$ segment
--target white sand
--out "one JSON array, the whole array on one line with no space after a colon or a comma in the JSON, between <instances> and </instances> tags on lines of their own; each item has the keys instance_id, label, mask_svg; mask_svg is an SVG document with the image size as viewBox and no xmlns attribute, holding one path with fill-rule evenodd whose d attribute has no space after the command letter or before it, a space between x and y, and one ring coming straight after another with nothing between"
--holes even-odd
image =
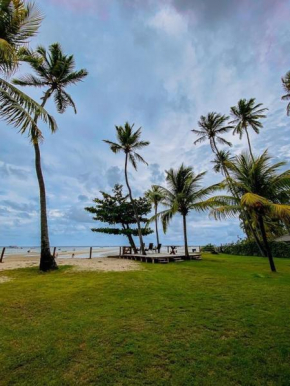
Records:
<instances>
[{"instance_id":1,"label":"white sand","mask_svg":"<svg viewBox=\"0 0 290 386\"><path fill-rule=\"evenodd\" d=\"M127 271L138 270L142 269L142 265L134 261L114 258L94 258L90 259L80 258L65 258L59 257L56 259L58 266L65 265L70 265L74 266L74 271ZM29 257L22 255L10 255L6 257L5 256L2 263L0 263L0 271L11 270L20 268L33 267L39 265L39 256L29 256ZM82 252L76 252L75 255L82 254Z\"/></svg>"}]
</instances>

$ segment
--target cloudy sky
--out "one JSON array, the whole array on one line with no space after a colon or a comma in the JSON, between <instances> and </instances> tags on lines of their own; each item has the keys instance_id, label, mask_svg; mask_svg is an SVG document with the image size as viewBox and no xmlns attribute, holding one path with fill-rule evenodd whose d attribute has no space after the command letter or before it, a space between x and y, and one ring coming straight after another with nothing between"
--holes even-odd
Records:
<instances>
[{"instance_id":1,"label":"cloudy sky","mask_svg":"<svg viewBox=\"0 0 290 386\"><path fill-rule=\"evenodd\" d=\"M83 208L102 190L109 191L115 183L123 183L123 155L113 155L101 139L115 140L114 124L121 125L127 120L143 128L143 138L152 144L142 153L150 166L140 166L137 173L131 170L130 177L136 195L142 194L152 183L164 184L164 170L178 166L183 162L194 167L196 172L208 171L203 184L208 185L221 179L211 169L212 154L207 143L197 146L192 145L196 138L190 130L196 126L200 115L213 111L228 114L230 108L241 98L255 98L270 109L260 135L251 135L255 154L267 149L278 160L290 161L290 119L286 115L286 103L282 101L281 77L290 69L289 55L290 35L290 1L284 0L36 0L45 17L39 35L31 43L32 47L60 42L65 52L75 56L77 68L86 68L90 73L85 82L69 89L79 110L76 116L71 109L63 115L58 115L52 102L47 107L57 120L59 129L53 136L42 126L45 138L41 147L47 191L51 245L117 245L124 242L119 238L93 233L89 229L95 225ZM39 215L38 188L34 167L34 155L29 139L0 121L0 245L39 245ZM192 245L233 241L242 233L236 220L217 222L206 215L192 213L189 218L189 240ZM182 243L182 220L176 216L166 236L162 236L163 244ZM233 154L246 148L246 143L229 134L228 138L234 143ZM40 98L41 92L26 88L31 97ZM29 69L22 67L20 72L25 73ZM154 240L153 236L146 238L146 242Z\"/></svg>"}]
</instances>

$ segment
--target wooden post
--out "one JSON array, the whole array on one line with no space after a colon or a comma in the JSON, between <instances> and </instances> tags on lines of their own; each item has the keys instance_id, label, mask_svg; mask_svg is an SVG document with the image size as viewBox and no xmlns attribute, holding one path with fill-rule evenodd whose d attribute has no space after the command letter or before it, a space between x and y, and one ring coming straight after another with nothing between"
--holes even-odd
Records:
<instances>
[{"instance_id":1,"label":"wooden post","mask_svg":"<svg viewBox=\"0 0 290 386\"><path fill-rule=\"evenodd\" d=\"M3 261L5 250L7 248L3 247L0 260L0 263L4 262Z\"/></svg>"},{"instance_id":2,"label":"wooden post","mask_svg":"<svg viewBox=\"0 0 290 386\"><path fill-rule=\"evenodd\" d=\"M53 252L53 258L55 258L56 254L56 247L54 247Z\"/></svg>"},{"instance_id":3,"label":"wooden post","mask_svg":"<svg viewBox=\"0 0 290 386\"><path fill-rule=\"evenodd\" d=\"M92 249L94 248L90 247L90 254L89 259L93 258L92 257Z\"/></svg>"}]
</instances>

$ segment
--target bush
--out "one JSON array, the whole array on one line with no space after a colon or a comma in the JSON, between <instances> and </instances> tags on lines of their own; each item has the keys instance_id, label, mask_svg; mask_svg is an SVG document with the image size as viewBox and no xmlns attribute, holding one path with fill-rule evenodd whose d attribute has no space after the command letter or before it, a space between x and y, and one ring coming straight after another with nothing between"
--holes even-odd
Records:
<instances>
[{"instance_id":1,"label":"bush","mask_svg":"<svg viewBox=\"0 0 290 386\"><path fill-rule=\"evenodd\" d=\"M223 253L236 255L247 256L262 256L259 249L255 242L251 242L243 240L236 243L227 244L219 247L219 251ZM274 257L290 258L290 245L284 242L276 242L274 241L269 243L271 247L272 253Z\"/></svg>"},{"instance_id":2,"label":"bush","mask_svg":"<svg viewBox=\"0 0 290 386\"><path fill-rule=\"evenodd\" d=\"M204 252L211 252L213 254L218 254L218 253L215 246L211 244L207 244L207 245L202 247L201 250Z\"/></svg>"}]
</instances>

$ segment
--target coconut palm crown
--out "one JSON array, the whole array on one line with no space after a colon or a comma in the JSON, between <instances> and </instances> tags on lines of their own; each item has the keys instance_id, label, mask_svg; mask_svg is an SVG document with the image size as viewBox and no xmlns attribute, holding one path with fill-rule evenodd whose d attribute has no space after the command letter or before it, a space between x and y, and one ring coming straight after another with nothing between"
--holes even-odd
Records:
<instances>
[{"instance_id":1,"label":"coconut palm crown","mask_svg":"<svg viewBox=\"0 0 290 386\"><path fill-rule=\"evenodd\" d=\"M75 84L83 80L89 74L84 68L75 72L75 63L73 55L65 55L59 43L56 43L49 46L49 53L43 46L38 46L35 52L33 52L33 58L38 58L39 61L35 60L31 61L31 57L27 57L29 63L36 75L28 74L12 80L14 84L22 86L45 87L46 89L42 98L43 102L44 101L53 96L57 109L59 113L64 113L68 106L71 106L77 113L75 104L71 97L64 88Z\"/></svg>"},{"instance_id":2,"label":"coconut palm crown","mask_svg":"<svg viewBox=\"0 0 290 386\"><path fill-rule=\"evenodd\" d=\"M232 162L234 158L232 157L230 152L228 151L223 150L219 150L215 157L213 161L210 161L214 164L213 168L216 173L222 173L223 175L227 174L227 167L228 167L230 162Z\"/></svg>"},{"instance_id":3,"label":"coconut palm crown","mask_svg":"<svg viewBox=\"0 0 290 386\"><path fill-rule=\"evenodd\" d=\"M41 22L43 18L40 12L34 3L29 2L27 3L21 0L2 0L0 3L0 17L1 21L0 26L0 70L7 72L13 71L17 66L24 50L24 48L27 48L27 44L30 38L36 35L40 26Z\"/></svg>"},{"instance_id":4,"label":"coconut palm crown","mask_svg":"<svg viewBox=\"0 0 290 386\"><path fill-rule=\"evenodd\" d=\"M137 171L137 163L138 161L147 165L147 163L141 155L136 152L150 144L150 142L141 140L141 134L142 130L141 126L138 130L134 131L134 124L130 125L127 121L124 126L125 127L119 126L115 126L118 143L107 140L104 140L105 143L109 144L111 149L113 153L123 152L128 155L128 159L134 168Z\"/></svg>"},{"instance_id":5,"label":"coconut palm crown","mask_svg":"<svg viewBox=\"0 0 290 386\"><path fill-rule=\"evenodd\" d=\"M259 134L260 128L264 127L263 126L259 119L267 118L264 112L269 109L260 107L264 105L262 103L256 104L254 97L248 100L244 99L239 100L237 106L231 107L231 115L234 119L229 123L235 125L234 129L233 134L238 134L241 140L244 133L246 134L249 148L250 155L254 160L248 129L250 127L253 129L255 133Z\"/></svg>"},{"instance_id":6,"label":"coconut palm crown","mask_svg":"<svg viewBox=\"0 0 290 386\"><path fill-rule=\"evenodd\" d=\"M217 142L223 145L231 146L231 143L224 139L221 135L226 133L234 127L226 123L229 118L228 116L222 115L214 112L210 112L207 116L201 116L198 122L199 129L193 129L192 132L196 134L199 138L193 143L196 144L201 143L207 140L210 140L210 145L214 153L218 151L216 143Z\"/></svg>"},{"instance_id":7,"label":"coconut palm crown","mask_svg":"<svg viewBox=\"0 0 290 386\"><path fill-rule=\"evenodd\" d=\"M28 48L29 39L34 36L37 32L42 20L42 16L33 3L28 3L18 0L1 0L0 5L0 72L4 75L0 79L0 118L8 124L20 129L21 134L27 131L31 132L33 126L40 137L42 132L36 126L33 115L36 115L46 123L47 123L51 131L55 131L57 127L55 120L43 107L27 95L11 84L7 79L17 68L21 60L30 52Z\"/></svg>"}]
</instances>

